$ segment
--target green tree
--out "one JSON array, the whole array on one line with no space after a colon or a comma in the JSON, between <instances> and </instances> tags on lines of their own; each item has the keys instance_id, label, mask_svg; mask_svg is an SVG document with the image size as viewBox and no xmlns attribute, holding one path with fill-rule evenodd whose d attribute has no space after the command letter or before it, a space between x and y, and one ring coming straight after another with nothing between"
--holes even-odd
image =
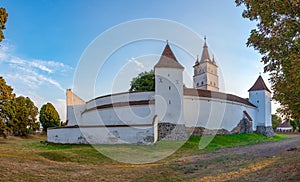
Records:
<instances>
[{"instance_id":1,"label":"green tree","mask_svg":"<svg viewBox=\"0 0 300 182\"><path fill-rule=\"evenodd\" d=\"M137 77L133 78L131 82L129 91L154 91L155 89L155 80L154 71L152 70L148 72L147 71L140 73Z\"/></svg>"},{"instance_id":2,"label":"green tree","mask_svg":"<svg viewBox=\"0 0 300 182\"><path fill-rule=\"evenodd\" d=\"M11 127L11 129L14 135L19 135L23 136L27 134L28 133L35 132L39 127L39 123L35 121L37 121L38 109L31 100L27 97L19 96L11 102L10 106L10 119L8 123L9 127Z\"/></svg>"},{"instance_id":3,"label":"green tree","mask_svg":"<svg viewBox=\"0 0 300 182\"><path fill-rule=\"evenodd\" d=\"M272 0L268 1L262 0L258 0L254 1L250 0L235 0L237 6L245 5L245 9L242 15L244 17L257 22L257 28L252 30L251 31L250 36L247 42L247 46L251 46L262 54L262 61L265 65L264 72L269 72L273 91L273 99L277 100L281 105L277 112L290 118L294 118L295 120L300 121L300 51L300 5L299 0Z\"/></svg>"},{"instance_id":4,"label":"green tree","mask_svg":"<svg viewBox=\"0 0 300 182\"><path fill-rule=\"evenodd\" d=\"M43 131L45 131L46 132L48 127L52 127L59 126L60 124L60 118L58 113L54 107L51 103L47 103L41 107L39 119L43 127Z\"/></svg>"},{"instance_id":5,"label":"green tree","mask_svg":"<svg viewBox=\"0 0 300 182\"><path fill-rule=\"evenodd\" d=\"M2 136L6 137L6 134L9 130L8 123L10 119L13 114L11 103L14 99L15 98L15 94L13 93L13 89L11 86L7 85L3 77L0 77L0 136Z\"/></svg>"},{"instance_id":6,"label":"green tree","mask_svg":"<svg viewBox=\"0 0 300 182\"><path fill-rule=\"evenodd\" d=\"M0 43L4 38L3 30L7 27L5 27L6 20L7 22L8 14L6 12L5 8L0 8Z\"/></svg>"},{"instance_id":7,"label":"green tree","mask_svg":"<svg viewBox=\"0 0 300 182\"><path fill-rule=\"evenodd\" d=\"M281 124L282 122L281 116L280 118L278 115L274 114L272 114L272 124L273 130L276 130L277 126Z\"/></svg>"},{"instance_id":8,"label":"green tree","mask_svg":"<svg viewBox=\"0 0 300 182\"><path fill-rule=\"evenodd\" d=\"M295 131L296 130L298 125L296 121L291 119L290 121L289 121L291 126L292 126L293 131Z\"/></svg>"}]
</instances>

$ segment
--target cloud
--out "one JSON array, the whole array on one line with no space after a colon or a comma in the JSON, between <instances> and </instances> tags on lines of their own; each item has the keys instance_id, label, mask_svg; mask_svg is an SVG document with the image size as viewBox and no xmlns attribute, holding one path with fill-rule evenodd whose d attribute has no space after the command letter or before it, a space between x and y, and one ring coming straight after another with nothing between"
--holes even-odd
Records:
<instances>
[{"instance_id":1,"label":"cloud","mask_svg":"<svg viewBox=\"0 0 300 182\"><path fill-rule=\"evenodd\" d=\"M73 68L60 62L54 61L50 61L35 59L25 59L14 55L12 46L8 44L3 44L0 48L0 64L7 64L3 67L8 66L12 71L6 74L6 77L13 80L17 81L17 80L21 81L29 86L35 88L44 84L48 84L52 85L61 90L64 91L64 89L58 81L50 77L56 73L60 73L72 70Z\"/></svg>"},{"instance_id":2,"label":"cloud","mask_svg":"<svg viewBox=\"0 0 300 182\"><path fill-rule=\"evenodd\" d=\"M141 62L135 59L136 58L132 58L128 61L131 63L133 63L137 65L140 69L144 69L145 67L145 65Z\"/></svg>"}]
</instances>

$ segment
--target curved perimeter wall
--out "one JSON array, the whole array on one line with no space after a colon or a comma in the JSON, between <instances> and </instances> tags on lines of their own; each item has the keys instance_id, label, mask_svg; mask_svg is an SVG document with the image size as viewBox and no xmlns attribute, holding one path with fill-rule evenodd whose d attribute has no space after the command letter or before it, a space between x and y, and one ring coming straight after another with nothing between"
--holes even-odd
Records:
<instances>
[{"instance_id":1,"label":"curved perimeter wall","mask_svg":"<svg viewBox=\"0 0 300 182\"><path fill-rule=\"evenodd\" d=\"M184 96L184 111L185 121L186 127L203 127L209 129L225 129L228 131L232 131L232 129L236 127L239 123L245 117L244 110L248 113L252 120L253 128L255 132L256 128L254 120L256 115L256 107L250 106L242 103L230 101L222 99L210 98L206 97L188 96Z\"/></svg>"}]
</instances>

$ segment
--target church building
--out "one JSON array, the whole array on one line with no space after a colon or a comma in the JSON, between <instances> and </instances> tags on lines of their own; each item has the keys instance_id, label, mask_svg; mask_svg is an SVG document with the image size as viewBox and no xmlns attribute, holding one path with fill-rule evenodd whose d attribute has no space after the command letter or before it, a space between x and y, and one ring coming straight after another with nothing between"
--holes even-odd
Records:
<instances>
[{"instance_id":1,"label":"church building","mask_svg":"<svg viewBox=\"0 0 300 182\"><path fill-rule=\"evenodd\" d=\"M76 143L105 144L143 144L147 145L152 144L160 140L187 140L190 135L203 135L226 134L258 132L266 136L273 136L273 132L271 120L271 93L260 75L249 91L249 100L235 95L223 93L219 91L219 86L218 67L214 57L210 57L205 37L201 58L197 57L195 61L193 80L193 88L184 88L183 75L184 67L177 59L168 42L165 47L160 58L154 67L155 81L155 91L129 92L116 93L95 98L89 101L85 101L71 91L71 89L67 89L67 118L68 122L67 126L48 128L47 141L55 143Z\"/></svg>"}]
</instances>

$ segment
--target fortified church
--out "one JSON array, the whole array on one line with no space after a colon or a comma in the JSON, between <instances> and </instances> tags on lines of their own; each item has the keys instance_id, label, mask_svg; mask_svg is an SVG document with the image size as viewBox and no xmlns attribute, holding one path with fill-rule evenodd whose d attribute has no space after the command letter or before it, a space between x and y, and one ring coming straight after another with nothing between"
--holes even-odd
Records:
<instances>
[{"instance_id":1,"label":"fortified church","mask_svg":"<svg viewBox=\"0 0 300 182\"><path fill-rule=\"evenodd\" d=\"M47 142L60 143L79 143L102 144L152 144L160 140L185 140L191 135L227 134L240 133L250 133L254 131L267 136L273 136L273 131L271 121L271 93L260 75L249 91L249 100L235 95L219 92L218 67L214 57L210 57L207 44L205 39L201 58L197 57L194 65L193 88L185 88L183 82L183 74L184 68L176 58L168 42L165 47L160 58L154 67L155 81L155 91L133 92L129 92L119 93L98 97L89 101L84 101L73 93L71 89L67 89L67 126L61 127L48 128Z\"/></svg>"}]
</instances>

